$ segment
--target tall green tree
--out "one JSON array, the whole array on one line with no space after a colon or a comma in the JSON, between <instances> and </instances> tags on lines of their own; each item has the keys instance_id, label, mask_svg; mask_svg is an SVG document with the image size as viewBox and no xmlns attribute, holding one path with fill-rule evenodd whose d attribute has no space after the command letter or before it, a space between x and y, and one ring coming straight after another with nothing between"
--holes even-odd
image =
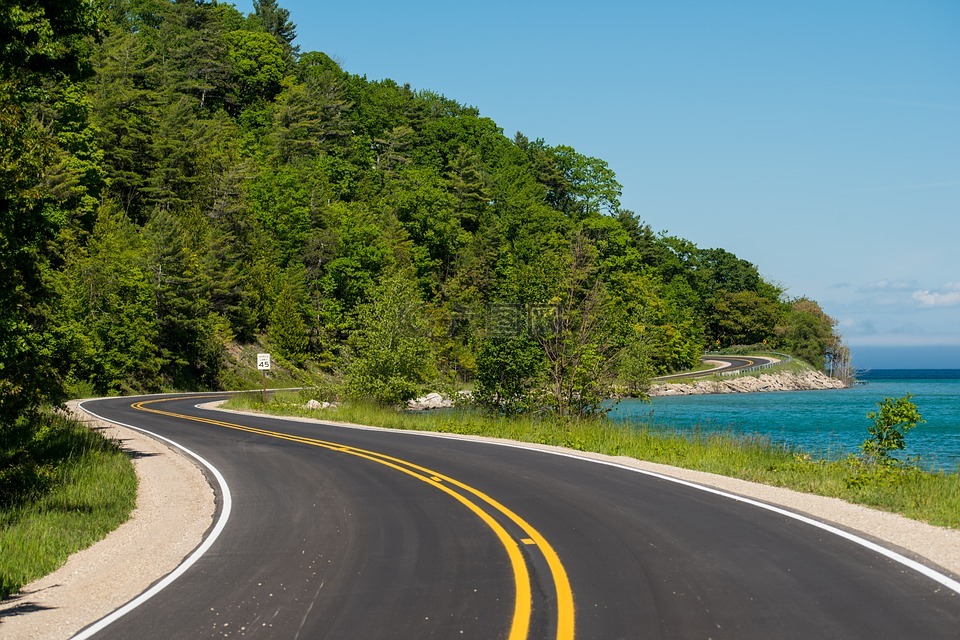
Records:
<instances>
[{"instance_id":1,"label":"tall green tree","mask_svg":"<svg viewBox=\"0 0 960 640\"><path fill-rule=\"evenodd\" d=\"M800 298L789 303L775 329L778 347L791 353L820 369L825 367L828 354L832 353L838 346L834 330L836 321L826 314L816 301Z\"/></svg>"},{"instance_id":2,"label":"tall green tree","mask_svg":"<svg viewBox=\"0 0 960 640\"><path fill-rule=\"evenodd\" d=\"M385 405L395 405L414 398L436 374L430 340L430 330L416 282L409 272L398 271L385 277L372 291L370 301L358 308L354 330L349 339L350 351L345 380L347 392L355 397L368 398Z\"/></svg>"},{"instance_id":3,"label":"tall green tree","mask_svg":"<svg viewBox=\"0 0 960 640\"><path fill-rule=\"evenodd\" d=\"M582 217L588 213L602 213L615 214L620 208L619 198L622 189L613 172L605 161L580 154L571 147L563 145L552 147L539 140L529 145L528 152L538 179L547 189L547 201L555 209L571 216Z\"/></svg>"},{"instance_id":4,"label":"tall green tree","mask_svg":"<svg viewBox=\"0 0 960 640\"><path fill-rule=\"evenodd\" d=\"M191 389L215 385L221 372L224 345L220 343L222 336L220 318L211 312L201 256L192 244L198 237L182 219L165 209L157 209L144 229L148 250L148 265L152 288L155 319L159 332L158 340L163 359L162 375L174 388Z\"/></svg>"},{"instance_id":5,"label":"tall green tree","mask_svg":"<svg viewBox=\"0 0 960 640\"><path fill-rule=\"evenodd\" d=\"M302 266L289 268L270 317L269 335L272 343L277 347L280 355L301 366L307 357L310 345L309 332L306 321L307 299L304 270Z\"/></svg>"},{"instance_id":6,"label":"tall green tree","mask_svg":"<svg viewBox=\"0 0 960 640\"><path fill-rule=\"evenodd\" d=\"M282 46L270 34L243 30L227 33L226 38L229 49L228 55L234 71L232 79L236 93L236 101L241 109L259 101L270 101L281 91L281 83L287 71L287 63Z\"/></svg>"},{"instance_id":7,"label":"tall green tree","mask_svg":"<svg viewBox=\"0 0 960 640\"><path fill-rule=\"evenodd\" d=\"M290 19L290 11L280 7L276 0L253 0L254 12L251 17L254 23L260 26L263 30L276 38L282 43L289 55L294 56L299 53L299 47L292 44L297 35L296 26Z\"/></svg>"},{"instance_id":8,"label":"tall green tree","mask_svg":"<svg viewBox=\"0 0 960 640\"><path fill-rule=\"evenodd\" d=\"M561 273L555 295L543 309L544 314L534 332L544 351L547 363L547 380L546 387L550 406L558 415L576 417L604 412L601 403L609 396L616 372L615 366L625 345L614 321L616 310L603 282L597 275L595 256L597 250L583 235L577 234L571 240L569 259Z\"/></svg>"},{"instance_id":9,"label":"tall green tree","mask_svg":"<svg viewBox=\"0 0 960 640\"><path fill-rule=\"evenodd\" d=\"M154 312L153 287L147 269L147 247L138 230L115 204L106 203L99 208L96 224L88 242L72 251L59 278L62 301L57 314L78 354L70 376L76 381L90 383L98 393L155 391L161 388L161 361L158 344L159 330Z\"/></svg>"},{"instance_id":10,"label":"tall green tree","mask_svg":"<svg viewBox=\"0 0 960 640\"><path fill-rule=\"evenodd\" d=\"M709 310L707 318L707 332L711 339L718 341L722 347L759 344L774 337L776 324L780 313L780 304L752 291L740 291L736 292L722 291L709 301Z\"/></svg>"},{"instance_id":11,"label":"tall green tree","mask_svg":"<svg viewBox=\"0 0 960 640\"><path fill-rule=\"evenodd\" d=\"M65 220L55 195L48 194L45 187L68 151L60 144L50 120L56 121L64 115L48 108L66 98L73 84L89 76L88 51L95 29L93 7L85 1L65 1L11 0L0 5L0 141L0 265L0 387L0 427L5 429L45 400L58 399L62 392L62 378L69 359L63 357L58 330L51 324L53 296L47 275L51 242Z\"/></svg>"},{"instance_id":12,"label":"tall green tree","mask_svg":"<svg viewBox=\"0 0 960 640\"><path fill-rule=\"evenodd\" d=\"M108 27L103 41L94 54L94 59L98 72L91 81L89 90L92 102L92 118L97 127L99 147L103 150L111 197L118 201L132 221L142 223L146 218L146 195L144 188L154 163L152 139L162 95L148 78L153 63L144 38L126 28Z\"/></svg>"}]
</instances>

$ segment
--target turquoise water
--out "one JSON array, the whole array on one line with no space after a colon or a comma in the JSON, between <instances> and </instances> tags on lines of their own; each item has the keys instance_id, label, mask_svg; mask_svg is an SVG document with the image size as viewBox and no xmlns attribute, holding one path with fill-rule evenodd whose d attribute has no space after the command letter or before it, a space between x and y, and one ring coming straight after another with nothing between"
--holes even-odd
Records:
<instances>
[{"instance_id":1,"label":"turquoise water","mask_svg":"<svg viewBox=\"0 0 960 640\"><path fill-rule=\"evenodd\" d=\"M960 471L960 369L945 370L873 370L859 375L860 384L841 390L709 395L652 398L650 403L628 400L621 401L610 413L611 418L639 418L659 427L684 431L695 429L764 436L774 443L809 453L813 456L834 459L856 452L867 437L867 429L872 423L865 415L886 397L900 397L909 392L926 422L907 434L904 456L919 457L919 465L932 470Z\"/></svg>"}]
</instances>

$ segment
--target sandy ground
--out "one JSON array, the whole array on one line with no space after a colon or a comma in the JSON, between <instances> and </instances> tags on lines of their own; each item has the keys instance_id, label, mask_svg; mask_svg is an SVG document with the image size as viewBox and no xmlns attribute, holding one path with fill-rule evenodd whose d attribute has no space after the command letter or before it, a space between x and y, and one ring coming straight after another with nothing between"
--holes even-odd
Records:
<instances>
[{"instance_id":1,"label":"sandy ground","mask_svg":"<svg viewBox=\"0 0 960 640\"><path fill-rule=\"evenodd\" d=\"M56 572L27 586L20 594L0 603L0 638L35 639L67 638L140 594L176 567L196 547L211 524L214 511L214 494L201 470L191 460L166 445L130 429L93 422L106 436L118 439L133 456L140 483L137 506L131 519L106 539L72 557ZM629 459L577 453L581 455L685 480L773 505L777 505L856 534L941 571L956 579L960 578L960 530L935 527L890 514L840 501L713 475Z\"/></svg>"}]
</instances>

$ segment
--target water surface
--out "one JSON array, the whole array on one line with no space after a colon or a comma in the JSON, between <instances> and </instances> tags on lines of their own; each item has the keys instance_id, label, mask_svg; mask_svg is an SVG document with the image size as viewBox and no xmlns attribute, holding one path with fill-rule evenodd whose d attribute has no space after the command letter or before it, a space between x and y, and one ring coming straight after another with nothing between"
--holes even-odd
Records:
<instances>
[{"instance_id":1,"label":"water surface","mask_svg":"<svg viewBox=\"0 0 960 640\"><path fill-rule=\"evenodd\" d=\"M715 430L768 437L773 443L804 451L816 457L836 459L858 451L861 444L868 436L867 429L872 423L865 415L886 397L900 397L910 392L925 421L906 435L906 456L919 456L921 466L933 469L952 471L960 470L960 369L944 370L872 370L859 375L860 383L843 390L727 394L651 398L650 404L634 400L622 400L610 413L611 419L638 418L659 427L683 431L692 429Z\"/></svg>"}]
</instances>

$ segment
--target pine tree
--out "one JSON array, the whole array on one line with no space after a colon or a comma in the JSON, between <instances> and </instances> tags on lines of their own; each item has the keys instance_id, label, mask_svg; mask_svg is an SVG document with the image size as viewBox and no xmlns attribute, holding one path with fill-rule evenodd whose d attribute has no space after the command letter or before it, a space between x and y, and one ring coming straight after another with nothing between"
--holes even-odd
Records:
<instances>
[{"instance_id":1,"label":"pine tree","mask_svg":"<svg viewBox=\"0 0 960 640\"><path fill-rule=\"evenodd\" d=\"M277 349L280 355L300 365L304 363L310 346L307 325L305 321L306 295L303 268L289 268L270 317L269 337Z\"/></svg>"},{"instance_id":2,"label":"pine tree","mask_svg":"<svg viewBox=\"0 0 960 640\"><path fill-rule=\"evenodd\" d=\"M261 26L263 30L277 38L284 46L289 56L296 56L299 52L299 47L292 44L296 37L296 26L290 19L289 10L280 7L276 0L253 0L254 10L253 19Z\"/></svg>"}]
</instances>

